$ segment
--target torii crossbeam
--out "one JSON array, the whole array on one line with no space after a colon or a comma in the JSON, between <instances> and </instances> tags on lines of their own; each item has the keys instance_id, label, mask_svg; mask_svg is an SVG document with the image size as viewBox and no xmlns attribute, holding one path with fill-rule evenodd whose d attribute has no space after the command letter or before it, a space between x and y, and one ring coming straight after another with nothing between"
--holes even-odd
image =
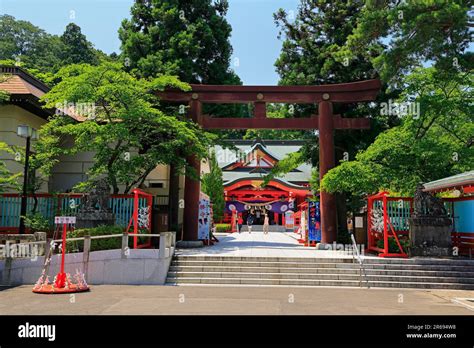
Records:
<instances>
[{"instance_id":1,"label":"torii crossbeam","mask_svg":"<svg viewBox=\"0 0 474 348\"><path fill-rule=\"evenodd\" d=\"M162 100L189 104L189 117L206 129L319 129L319 168L320 180L335 165L334 142L334 129L370 129L370 120L366 118L344 118L339 115L333 115L333 103L350 103L374 101L380 90L381 84L378 79L350 83L314 86L246 86L224 85L191 85L192 90L187 92L176 90L168 90L158 93ZM185 184L184 240L196 240L198 225L198 208L200 185L198 181L186 175ZM336 214L336 204L334 195L322 191L320 195L322 238L322 243L331 243L336 240L337 235ZM304 118L287 118L281 119L267 118L266 111L266 103L318 104L318 115L314 115ZM202 104L218 104L254 103L254 114L252 118L219 118L202 114ZM200 161L192 156L186 160L190 166L194 167L196 173L200 173Z\"/></svg>"}]
</instances>

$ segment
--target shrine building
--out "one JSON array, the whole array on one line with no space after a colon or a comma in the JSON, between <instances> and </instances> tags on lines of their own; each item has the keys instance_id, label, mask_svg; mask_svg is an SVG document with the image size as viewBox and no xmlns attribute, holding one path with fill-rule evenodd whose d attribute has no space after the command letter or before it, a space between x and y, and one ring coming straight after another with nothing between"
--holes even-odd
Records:
<instances>
[{"instance_id":1,"label":"shrine building","mask_svg":"<svg viewBox=\"0 0 474 348\"><path fill-rule=\"evenodd\" d=\"M270 180L267 185L263 185L264 178L276 164L288 154L298 151L305 142L297 140L257 140L228 140L239 150L224 149L219 146L215 147L216 155L219 166L223 171L224 191L226 204L224 221L231 222L233 214L240 214L245 222L249 212L253 212L255 217L254 224L259 225L263 224L264 214L268 212L270 225L285 226L285 214L296 210L299 205L312 195L309 185L311 174L311 165L303 164L284 175Z\"/></svg>"}]
</instances>

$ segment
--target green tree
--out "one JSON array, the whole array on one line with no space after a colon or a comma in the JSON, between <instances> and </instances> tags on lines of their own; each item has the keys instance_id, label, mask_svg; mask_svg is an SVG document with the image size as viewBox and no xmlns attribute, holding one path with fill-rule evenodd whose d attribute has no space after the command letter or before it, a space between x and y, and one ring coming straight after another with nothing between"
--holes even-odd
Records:
<instances>
[{"instance_id":1,"label":"green tree","mask_svg":"<svg viewBox=\"0 0 474 348\"><path fill-rule=\"evenodd\" d=\"M188 157L192 154L202 158L207 156L207 149L214 136L204 132L193 123L162 112L155 91L170 87L188 90L189 86L172 77L166 76L148 80L135 78L123 70L119 63L106 62L98 66L84 64L65 67L58 72L59 83L43 96L42 100L46 103L45 107L56 107L65 100L75 105L76 111L89 117L83 122L76 122L72 118L57 114L41 129L40 138L36 146L37 160L44 164L39 168L43 174L48 175L60 155L73 155L83 151L93 151L95 163L88 172L90 181L105 175L115 194L123 184L123 192L128 192L132 187L141 185L148 174L158 165L172 162L184 168L184 161L175 158L176 150ZM74 139L72 146L66 146L68 136Z\"/></svg>"},{"instance_id":2,"label":"green tree","mask_svg":"<svg viewBox=\"0 0 474 348\"><path fill-rule=\"evenodd\" d=\"M81 63L98 64L100 60L114 60L113 56L109 57L104 53L99 50L94 49L92 45L81 32L80 27L71 22L66 28L62 36L53 35L49 34L40 28L27 21L17 20L13 17L9 15L2 15L0 18L0 61L8 62L9 66L14 64L26 69L33 75L49 85L53 85L59 81L54 79L54 75L59 69L65 65L76 63Z\"/></svg>"},{"instance_id":3,"label":"green tree","mask_svg":"<svg viewBox=\"0 0 474 348\"><path fill-rule=\"evenodd\" d=\"M153 0L149 1L135 1L131 11L132 17L123 21L119 32L124 60L137 75L147 77L161 74L176 75L184 82L210 84L240 84L240 80L229 67L232 50L229 40L231 32L231 27L225 18L228 7L227 1L195 0L170 0L166 1Z\"/></svg>"},{"instance_id":4,"label":"green tree","mask_svg":"<svg viewBox=\"0 0 474 348\"><path fill-rule=\"evenodd\" d=\"M45 72L51 72L58 68L61 62L60 55L63 49L63 45L59 37L49 34L27 21L17 20L12 16L3 14L0 18L0 60L6 60L8 59L15 60L26 67L35 68L39 69Z\"/></svg>"},{"instance_id":5,"label":"green tree","mask_svg":"<svg viewBox=\"0 0 474 348\"><path fill-rule=\"evenodd\" d=\"M14 189L18 190L19 186L18 179L21 177L22 173L13 174L9 171L4 162L0 160L0 193L4 192L10 189ZM0 141L0 153L6 153L11 155L15 152L5 143Z\"/></svg>"},{"instance_id":6,"label":"green tree","mask_svg":"<svg viewBox=\"0 0 474 348\"><path fill-rule=\"evenodd\" d=\"M210 173L204 174L202 178L202 191L208 195L213 205L213 215L215 221L219 221L223 216L225 207L223 178L222 171L218 164L215 152L211 151L209 158Z\"/></svg>"},{"instance_id":7,"label":"green tree","mask_svg":"<svg viewBox=\"0 0 474 348\"><path fill-rule=\"evenodd\" d=\"M383 80L395 84L418 67L429 61L439 71L455 73L459 71L469 71L474 66L473 53L468 49L471 42L470 19L469 12L472 8L472 2L468 0L461 0L449 1L443 0L411 1L386 0L384 1L367 1L362 10L354 32L349 36L347 43L340 52L340 57L352 57L359 55L365 56L372 60L374 67L379 71Z\"/></svg>"},{"instance_id":8,"label":"green tree","mask_svg":"<svg viewBox=\"0 0 474 348\"><path fill-rule=\"evenodd\" d=\"M216 84L242 84L239 78L230 67L232 48L230 42L231 27L225 18L228 8L227 2L222 0L215 1L207 0L169 0L165 1L151 0L149 1L135 1L131 9L131 18L123 21L119 32L122 52L121 57L124 63L133 74L146 78L155 77L165 74L178 76L181 81L189 83ZM179 179L177 167L172 163L170 170L170 226L174 227L178 225L179 197ZM241 105L204 105L203 113L220 116L247 116L246 108ZM224 132L215 131L220 137L229 136L242 136L242 132L234 131ZM182 153L178 151L174 154L176 159L184 158ZM169 109L173 110L169 104Z\"/></svg>"},{"instance_id":9,"label":"green tree","mask_svg":"<svg viewBox=\"0 0 474 348\"><path fill-rule=\"evenodd\" d=\"M66 28L60 40L64 43L64 49L62 53L62 64L66 65L71 64L86 63L94 65L98 64L99 61L95 50L92 45L87 39L85 35L81 33L81 29L78 25L71 23L66 26Z\"/></svg>"},{"instance_id":10,"label":"green tree","mask_svg":"<svg viewBox=\"0 0 474 348\"><path fill-rule=\"evenodd\" d=\"M341 59L340 52L355 28L361 12L363 4L351 1L318 0L320 1L301 1L294 22L282 8L274 15L275 21L280 28L279 37L284 37L281 53L275 64L282 85L315 85L352 82L377 77L377 71L373 68L370 57L378 52L370 52L365 55L360 54L351 56L351 59ZM338 130L334 136L336 161L341 161L345 157L354 158L359 150L367 148L380 132L400 122L395 116L381 116L376 103L353 104L334 105L334 113L341 114L345 117L364 117L371 118L371 129L362 132L350 130ZM319 160L318 133L308 131L299 133L306 143L298 153L290 154L273 169L270 177L281 175L293 169L305 161L317 168ZM337 195L338 221L340 229L346 229L346 202L351 199L342 193ZM306 117L317 112L315 105L286 106L287 111L293 108L293 113L287 113L287 117ZM395 90L389 94L384 91L378 96L378 102L396 96L399 92Z\"/></svg>"},{"instance_id":11,"label":"green tree","mask_svg":"<svg viewBox=\"0 0 474 348\"><path fill-rule=\"evenodd\" d=\"M381 189L386 189L403 194L413 194L416 186L419 182L427 182L474 169L474 119L473 106L469 101L473 99L472 85L473 81L472 75L460 73L453 80L439 79L440 73L434 68L419 68L402 81L408 86L399 102L419 103L420 114L402 115L403 121L402 125L395 127L380 134L372 145L357 155L355 160L346 162L328 172L322 181L322 189L331 192L350 192L357 195L376 192Z\"/></svg>"}]
</instances>

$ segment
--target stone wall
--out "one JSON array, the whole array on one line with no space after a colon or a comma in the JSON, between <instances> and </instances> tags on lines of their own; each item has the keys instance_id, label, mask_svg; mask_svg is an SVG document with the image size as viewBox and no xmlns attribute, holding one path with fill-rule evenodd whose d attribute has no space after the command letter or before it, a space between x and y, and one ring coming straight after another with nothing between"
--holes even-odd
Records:
<instances>
[{"instance_id":1,"label":"stone wall","mask_svg":"<svg viewBox=\"0 0 474 348\"><path fill-rule=\"evenodd\" d=\"M159 249L131 249L124 258L121 249L90 252L87 265L86 280L90 285L113 284L148 285L164 285L174 251L173 246L160 253ZM8 285L12 286L36 283L43 269L44 257L38 257L34 259L13 259L0 261L0 279L3 285ZM72 275L78 270L85 271L84 253L66 254L66 272ZM59 270L61 255L54 255L51 260L51 266L49 272L51 283Z\"/></svg>"}]
</instances>

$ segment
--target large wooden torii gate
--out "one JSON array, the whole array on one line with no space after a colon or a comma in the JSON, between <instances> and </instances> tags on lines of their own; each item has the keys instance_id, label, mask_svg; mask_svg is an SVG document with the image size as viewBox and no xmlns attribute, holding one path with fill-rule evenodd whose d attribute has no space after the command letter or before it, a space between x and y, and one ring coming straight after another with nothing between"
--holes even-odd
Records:
<instances>
[{"instance_id":1,"label":"large wooden torii gate","mask_svg":"<svg viewBox=\"0 0 474 348\"><path fill-rule=\"evenodd\" d=\"M225 85L191 85L192 90L188 92L176 90L168 90L158 93L163 101L186 103L190 105L189 112L190 118L199 124L205 129L294 129L319 129L319 170L320 180L335 164L334 141L334 129L366 129L370 127L370 119L362 118L345 118L333 114L333 103L353 103L375 100L381 86L380 81L376 79L350 83L314 86L247 86ZM197 240L200 182L186 175L185 181L184 240ZM281 119L267 118L266 111L266 103L318 104L318 115L314 115L304 118L287 118ZM218 118L202 114L202 107L204 103L217 103L221 104L242 103L254 103L254 118ZM336 240L337 235L336 226L336 204L334 195L321 191L320 196L322 235L322 243L331 243ZM186 159L188 163L200 174L200 161L193 156Z\"/></svg>"}]
</instances>

